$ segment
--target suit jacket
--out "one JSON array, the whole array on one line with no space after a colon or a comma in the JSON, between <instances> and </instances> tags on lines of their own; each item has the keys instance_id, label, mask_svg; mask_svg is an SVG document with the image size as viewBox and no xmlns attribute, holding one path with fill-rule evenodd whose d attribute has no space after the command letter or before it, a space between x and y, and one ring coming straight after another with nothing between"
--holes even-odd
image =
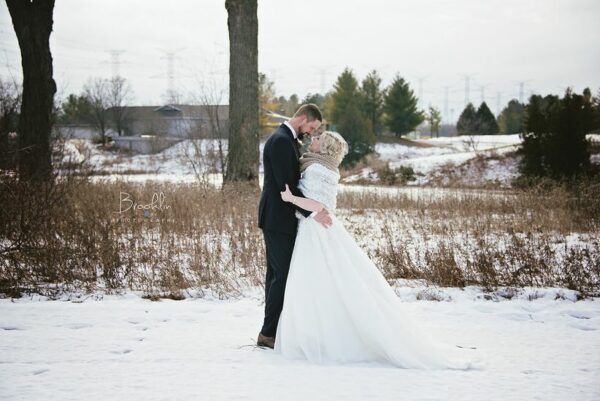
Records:
<instances>
[{"instance_id":1,"label":"suit jacket","mask_svg":"<svg viewBox=\"0 0 600 401\"><path fill-rule=\"evenodd\" d=\"M264 178L263 187L259 204L259 227L264 230L275 231L295 235L297 231L298 220L295 215L296 210L306 217L313 213L297 206L282 200L280 192L285 190L286 183L294 195L304 197L301 191L297 188L300 177L299 165L300 147L292 132L285 124L281 124L268 138L263 148L263 162Z\"/></svg>"}]
</instances>

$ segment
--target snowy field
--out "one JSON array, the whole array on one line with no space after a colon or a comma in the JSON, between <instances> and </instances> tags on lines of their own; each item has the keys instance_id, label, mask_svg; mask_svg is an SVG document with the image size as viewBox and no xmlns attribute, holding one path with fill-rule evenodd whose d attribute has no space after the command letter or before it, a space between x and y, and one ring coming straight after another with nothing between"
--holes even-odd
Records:
<instances>
[{"instance_id":1,"label":"snowy field","mask_svg":"<svg viewBox=\"0 0 600 401\"><path fill-rule=\"evenodd\" d=\"M324 366L284 359L272 350L254 347L262 321L264 305L261 288L249 289L243 297L224 300L207 293L189 292L185 300L152 302L131 291L123 295L66 296L54 302L38 296L0 300L0 400L301 400L584 400L600 400L600 297L578 300L574 291L551 288L529 288L486 293L472 286L464 289L425 287L410 281L399 281L394 287L399 299L398 307L438 339L483 362L483 369L467 371L426 371L400 368L378 363ZM481 177L508 182L516 171L516 158L501 156L514 152L520 141L517 135L476 138L443 138L419 141L431 146L409 146L398 144L377 144L376 151L393 166L410 165L420 174L417 184L425 184L450 166L470 163L485 155L492 156L481 170L472 170ZM129 156L102 151L86 140L72 140L67 143L68 155L79 161L87 154L99 180L197 182L189 158L202 161L215 143L200 141L201 154L196 154L192 143L186 140L158 154ZM341 186L341 192L372 191L387 195L403 194L414 200L482 195L481 190L366 186L347 184ZM348 218L349 226L361 228L364 248L369 250L381 240L381 229L376 232L367 231L381 226L364 222L373 217L368 213ZM220 184L220 175L210 173L204 163L200 167L212 184ZM577 242L581 239L574 232L566 242ZM498 190L497 196L512 196ZM497 192L486 190L484 197Z\"/></svg>"},{"instance_id":2,"label":"snowy field","mask_svg":"<svg viewBox=\"0 0 600 401\"><path fill-rule=\"evenodd\" d=\"M400 308L445 343L468 347L460 350L484 361L483 369L467 371L426 371L398 368L378 363L335 366L312 365L304 361L286 360L272 350L253 347L262 318L263 306L259 289L242 298L224 301L209 297L199 298L193 296L181 301L165 300L154 302L142 299L136 293L48 301L37 297L0 301L0 399L5 400L316 400L580 400L600 400L600 307L597 300L576 301L573 292L556 289L527 289L509 299L494 295L488 301L478 289L439 289L438 293L445 301L415 300L422 288L399 285L397 289Z\"/></svg>"},{"instance_id":3,"label":"snowy field","mask_svg":"<svg viewBox=\"0 0 600 401\"><path fill-rule=\"evenodd\" d=\"M510 135L459 136L416 140L416 146L396 143L376 143L375 150L380 159L390 163L390 167L397 168L401 166L412 167L416 174L416 181L407 183L411 185L436 185L440 183L440 179L454 172L466 186L483 186L487 183L495 183L498 187L509 188L511 181L519 175L518 168L519 158L514 155L521 142L518 134ZM185 140L159 153L150 155L128 155L99 150L90 140L80 139L69 139L66 144L65 161L69 158L73 161L79 162L87 158L89 165L99 174L94 179L101 180L110 180L121 179L138 182L151 180L186 183L192 183L198 180L195 172L200 172L207 181L217 186L222 180L219 174L214 174L214 168L219 166L216 156L218 145L217 140ZM376 179L376 174L372 169L367 167L359 174L345 178L342 182L351 183L361 178L369 180ZM260 143L260 162L259 171L262 176L262 150L265 143ZM591 159L593 163L600 163L600 155L594 154ZM599 135L588 135L591 141L599 141ZM227 152L227 140L223 140L223 150ZM196 163L196 171L192 163Z\"/></svg>"}]
</instances>

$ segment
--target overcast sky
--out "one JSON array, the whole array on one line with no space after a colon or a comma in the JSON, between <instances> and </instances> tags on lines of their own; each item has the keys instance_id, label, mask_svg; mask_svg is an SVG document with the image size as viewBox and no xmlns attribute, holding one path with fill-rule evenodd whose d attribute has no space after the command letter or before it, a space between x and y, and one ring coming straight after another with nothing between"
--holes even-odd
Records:
<instances>
[{"instance_id":1,"label":"overcast sky","mask_svg":"<svg viewBox=\"0 0 600 401\"><path fill-rule=\"evenodd\" d=\"M330 90L336 78L347 65L361 81L371 69L377 69L387 85L397 73L408 80L417 94L421 94L421 106L435 105L448 119L456 119L465 104L465 76L469 76L469 100L479 105L483 94L492 111L496 112L498 100L504 105L510 98L519 98L519 82L523 82L524 98L532 93L562 93L568 85L579 91L588 85L597 94L600 83L600 0L428 0L398 1L258 0L259 33L259 69L274 81L277 94L288 96L295 93L302 97L308 93ZM108 77L115 72L111 50L121 51L119 71L133 86L135 104L160 104L167 89L167 52L174 52L175 85L185 98L190 92L198 94L203 84L214 92L223 91L222 103L228 103L228 46L227 15L223 0L84 0L56 0L51 46L54 58L55 74L60 96L79 91L88 77ZM3 77L10 72L20 77L20 55L6 3L0 2L0 53Z\"/></svg>"}]
</instances>

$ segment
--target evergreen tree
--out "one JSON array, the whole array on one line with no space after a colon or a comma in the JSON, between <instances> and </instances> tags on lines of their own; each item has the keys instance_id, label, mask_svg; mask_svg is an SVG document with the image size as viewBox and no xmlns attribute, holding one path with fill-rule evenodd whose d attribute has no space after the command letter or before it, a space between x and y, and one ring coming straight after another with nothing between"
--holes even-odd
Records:
<instances>
[{"instance_id":1,"label":"evergreen tree","mask_svg":"<svg viewBox=\"0 0 600 401\"><path fill-rule=\"evenodd\" d=\"M468 104L462 112L458 120L456 128L459 135L476 135L477 133L476 115L476 111L472 103L468 103Z\"/></svg>"},{"instance_id":2,"label":"evergreen tree","mask_svg":"<svg viewBox=\"0 0 600 401\"><path fill-rule=\"evenodd\" d=\"M333 98L333 91L330 91L325 95L323 103L323 108L322 110L324 119L326 120L326 124L330 123L329 122L330 117L333 113L333 109L335 104Z\"/></svg>"},{"instance_id":3,"label":"evergreen tree","mask_svg":"<svg viewBox=\"0 0 600 401\"><path fill-rule=\"evenodd\" d=\"M497 121L499 128L499 132L503 134L512 134L521 133L523 129L523 121L525 113L525 105L521 103L518 100L514 99L508 102L508 104L502 111L499 116Z\"/></svg>"},{"instance_id":4,"label":"evergreen tree","mask_svg":"<svg viewBox=\"0 0 600 401\"><path fill-rule=\"evenodd\" d=\"M90 100L84 95L80 95L70 94L67 98L61 105L61 110L57 120L64 124L71 124L92 123L93 116L93 112Z\"/></svg>"},{"instance_id":5,"label":"evergreen tree","mask_svg":"<svg viewBox=\"0 0 600 401\"><path fill-rule=\"evenodd\" d=\"M297 94L292 94L289 99L286 99L285 96L281 96L278 98L279 106L279 113L284 115L290 117L296 112L299 107L299 100Z\"/></svg>"},{"instance_id":6,"label":"evergreen tree","mask_svg":"<svg viewBox=\"0 0 600 401\"><path fill-rule=\"evenodd\" d=\"M365 114L369 120L375 134L380 134L382 130L382 120L383 110L384 92L381 88L381 83L382 81L376 70L372 70L362 82L361 88L363 101L363 107Z\"/></svg>"},{"instance_id":7,"label":"evergreen tree","mask_svg":"<svg viewBox=\"0 0 600 401\"><path fill-rule=\"evenodd\" d=\"M333 123L337 125L347 111L349 109L353 106L360 107L360 104L358 83L352 71L347 67L338 77L334 86L334 90L332 94L334 105L331 117Z\"/></svg>"},{"instance_id":8,"label":"evergreen tree","mask_svg":"<svg viewBox=\"0 0 600 401\"><path fill-rule=\"evenodd\" d=\"M499 133L498 125L494 116L485 102L482 102L476 113L475 118L475 132L480 135L490 135Z\"/></svg>"},{"instance_id":9,"label":"evergreen tree","mask_svg":"<svg viewBox=\"0 0 600 401\"><path fill-rule=\"evenodd\" d=\"M302 104L306 104L310 103L315 104L319 107L320 110L323 110L324 106L324 100L325 100L324 96L318 93L308 93L302 101Z\"/></svg>"},{"instance_id":10,"label":"evergreen tree","mask_svg":"<svg viewBox=\"0 0 600 401\"><path fill-rule=\"evenodd\" d=\"M538 176L548 176L554 178L569 177L586 171L589 166L589 149L586 134L592 131L596 128L593 115L593 100L590 93L582 95L574 94L569 88L562 99L554 95L548 95L544 97L537 95L532 96L526 108L525 131L522 135L523 143L521 151L523 155L521 169L524 174Z\"/></svg>"},{"instance_id":11,"label":"evergreen tree","mask_svg":"<svg viewBox=\"0 0 600 401\"><path fill-rule=\"evenodd\" d=\"M338 78L334 86L334 90L332 94L332 103L331 118L335 128L344 138L348 142L349 152L345 158L343 164L346 165L353 163L374 150L375 137L372 133L372 129L368 120L364 114L362 107L362 101L357 80L350 69L346 68Z\"/></svg>"},{"instance_id":12,"label":"evergreen tree","mask_svg":"<svg viewBox=\"0 0 600 401\"><path fill-rule=\"evenodd\" d=\"M404 135L414 130L418 125L424 121L424 116L422 112L416 109L418 100L414 93L410 88L408 83L401 77L397 75L389 87L388 87L384 96L384 105L383 110L385 114L385 122L390 131L394 133L398 136Z\"/></svg>"}]
</instances>

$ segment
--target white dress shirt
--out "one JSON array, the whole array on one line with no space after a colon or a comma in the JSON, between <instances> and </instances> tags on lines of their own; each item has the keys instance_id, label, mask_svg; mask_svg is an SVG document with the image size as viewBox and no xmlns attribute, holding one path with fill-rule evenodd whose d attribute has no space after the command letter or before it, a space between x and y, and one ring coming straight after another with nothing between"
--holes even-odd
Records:
<instances>
[{"instance_id":1,"label":"white dress shirt","mask_svg":"<svg viewBox=\"0 0 600 401\"><path fill-rule=\"evenodd\" d=\"M298 139L298 136L295 130L288 121L286 121L282 124L284 124L291 130L294 137L294 139ZM310 218L315 216L318 213L314 211L308 216Z\"/></svg>"},{"instance_id":2,"label":"white dress shirt","mask_svg":"<svg viewBox=\"0 0 600 401\"><path fill-rule=\"evenodd\" d=\"M295 140L296 139L298 138L298 136L295 130L288 121L286 121L282 124L285 124L292 132Z\"/></svg>"}]
</instances>

